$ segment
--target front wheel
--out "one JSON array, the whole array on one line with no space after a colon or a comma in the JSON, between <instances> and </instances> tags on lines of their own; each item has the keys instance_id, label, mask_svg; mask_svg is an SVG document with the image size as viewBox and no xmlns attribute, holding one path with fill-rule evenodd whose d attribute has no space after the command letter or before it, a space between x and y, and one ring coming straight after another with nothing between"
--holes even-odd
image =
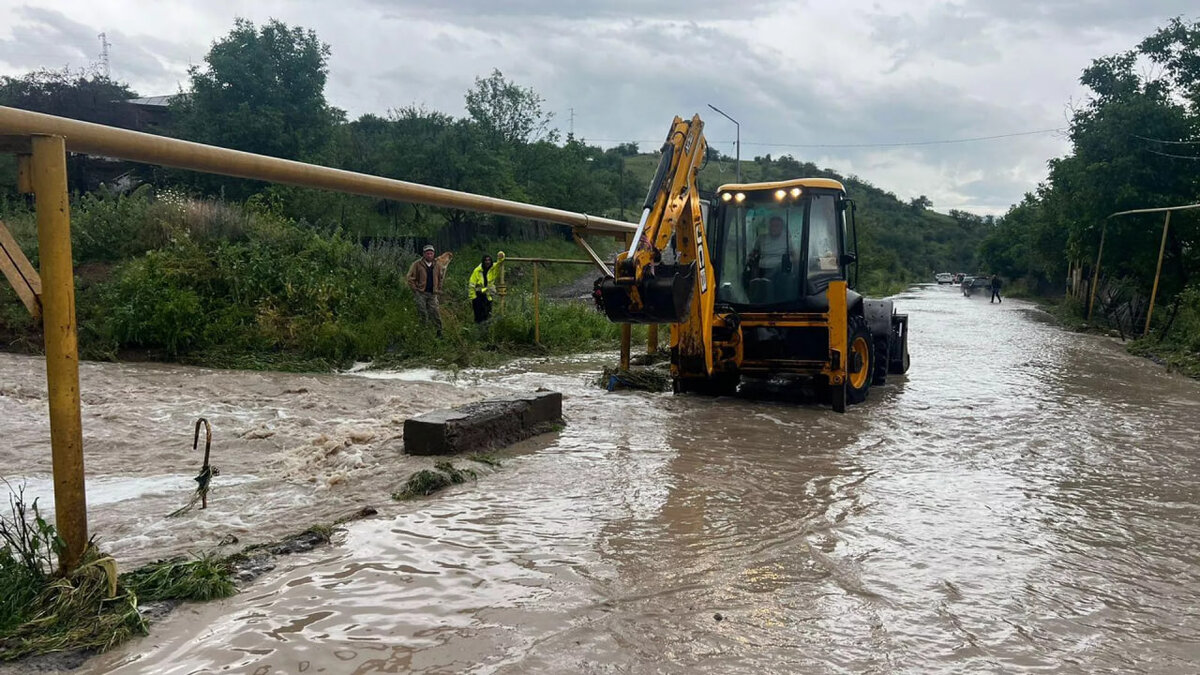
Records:
<instances>
[{"instance_id":1,"label":"front wheel","mask_svg":"<svg viewBox=\"0 0 1200 675\"><path fill-rule=\"evenodd\" d=\"M866 320L861 316L853 316L849 318L848 333L849 356L847 363L846 397L849 403L856 404L866 400L875 368L875 354L873 340Z\"/></svg>"}]
</instances>

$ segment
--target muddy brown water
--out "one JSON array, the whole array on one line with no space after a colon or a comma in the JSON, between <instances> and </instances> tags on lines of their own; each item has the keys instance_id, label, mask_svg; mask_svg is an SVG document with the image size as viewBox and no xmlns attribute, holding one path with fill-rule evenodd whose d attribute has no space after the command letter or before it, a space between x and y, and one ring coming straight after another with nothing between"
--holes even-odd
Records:
<instances>
[{"instance_id":1,"label":"muddy brown water","mask_svg":"<svg viewBox=\"0 0 1200 675\"><path fill-rule=\"evenodd\" d=\"M424 397L470 398L484 391L548 386L565 392L566 429L522 444L498 471L427 501L387 506L379 517L350 524L331 547L280 560L280 567L229 600L183 607L155 626L150 636L91 660L82 673L654 672L1198 672L1200 661L1200 385L1125 354L1113 339L1062 333L1025 302L963 298L954 288L925 287L897 299L912 318L912 368L842 416L804 402L601 392L584 385L608 356L518 364L497 372L465 374L455 383L356 378L221 374L220 382L267 377L277 393L298 387L343 412L332 415L346 431L374 429L389 395L413 405L412 386ZM386 482L390 452L369 442L361 458L369 470L327 486L245 467L246 488L265 481L299 502L365 501ZM141 366L97 366L123 385L130 408L139 408L145 372ZM156 521L146 496L119 500L125 514L105 522ZM11 418L14 394L3 395L5 436L35 425L31 418ZM251 401L237 399L228 413L244 409L246 430L268 423ZM285 467L294 445L283 441L272 455ZM222 511L212 534L235 526ZM330 435L315 415L308 433ZM132 540L121 545L144 557L145 549ZM363 391L384 401L372 409Z\"/></svg>"}]
</instances>

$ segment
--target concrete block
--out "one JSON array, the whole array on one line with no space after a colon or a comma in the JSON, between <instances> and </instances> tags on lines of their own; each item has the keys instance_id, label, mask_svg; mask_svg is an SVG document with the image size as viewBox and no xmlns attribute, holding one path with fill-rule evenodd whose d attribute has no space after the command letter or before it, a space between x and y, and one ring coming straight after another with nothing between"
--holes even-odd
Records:
<instances>
[{"instance_id":1,"label":"concrete block","mask_svg":"<svg viewBox=\"0 0 1200 675\"><path fill-rule=\"evenodd\" d=\"M405 453L413 455L441 455L497 449L550 430L562 421L562 396L559 392L540 391L530 394L482 401L446 410L437 410L406 420L404 425Z\"/></svg>"},{"instance_id":2,"label":"concrete block","mask_svg":"<svg viewBox=\"0 0 1200 675\"><path fill-rule=\"evenodd\" d=\"M562 419L562 396L560 392L546 391L539 391L534 393L516 397L520 400L525 401L528 405L523 412L523 421L526 426L533 426L559 423Z\"/></svg>"}]
</instances>

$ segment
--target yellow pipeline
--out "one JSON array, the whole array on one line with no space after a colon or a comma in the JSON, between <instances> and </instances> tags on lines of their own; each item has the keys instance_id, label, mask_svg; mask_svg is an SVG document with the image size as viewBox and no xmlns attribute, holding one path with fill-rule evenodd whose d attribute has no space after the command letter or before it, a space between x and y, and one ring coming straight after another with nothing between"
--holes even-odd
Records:
<instances>
[{"instance_id":1,"label":"yellow pipeline","mask_svg":"<svg viewBox=\"0 0 1200 675\"><path fill-rule=\"evenodd\" d=\"M473 194L265 156L0 106L0 134L26 135L43 134L64 136L68 151L103 156L222 175L337 191L386 199L504 215L569 225L590 233L621 235L635 231L637 225L622 221Z\"/></svg>"}]
</instances>

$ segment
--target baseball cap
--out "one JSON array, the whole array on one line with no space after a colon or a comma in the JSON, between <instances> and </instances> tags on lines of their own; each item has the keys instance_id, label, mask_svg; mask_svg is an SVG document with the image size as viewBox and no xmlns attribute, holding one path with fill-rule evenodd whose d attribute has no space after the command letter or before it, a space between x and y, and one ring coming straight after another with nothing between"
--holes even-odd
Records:
<instances>
[{"instance_id":1,"label":"baseball cap","mask_svg":"<svg viewBox=\"0 0 1200 675\"><path fill-rule=\"evenodd\" d=\"M434 246L430 244L426 244L423 248L422 250L423 252L428 251L432 251L436 250Z\"/></svg>"}]
</instances>

